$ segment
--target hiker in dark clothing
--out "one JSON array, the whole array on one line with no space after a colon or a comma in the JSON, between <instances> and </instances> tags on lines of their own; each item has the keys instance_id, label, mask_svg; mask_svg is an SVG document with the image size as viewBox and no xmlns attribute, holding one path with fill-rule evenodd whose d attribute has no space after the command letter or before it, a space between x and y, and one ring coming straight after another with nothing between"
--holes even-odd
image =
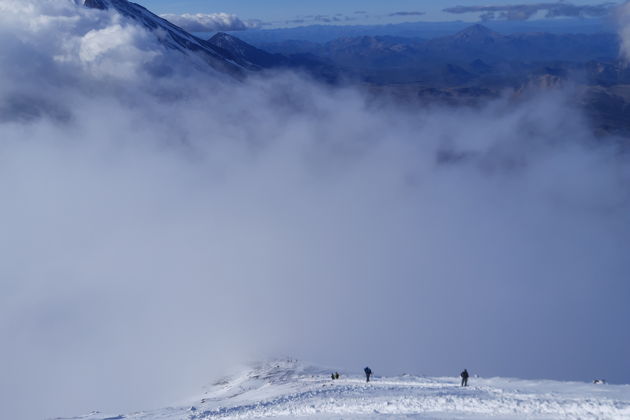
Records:
<instances>
[{"instance_id":1,"label":"hiker in dark clothing","mask_svg":"<svg viewBox=\"0 0 630 420\"><path fill-rule=\"evenodd\" d=\"M333 373L331 373L331 379L333 380L337 379L335 377L335 374Z\"/></svg>"},{"instance_id":2,"label":"hiker in dark clothing","mask_svg":"<svg viewBox=\"0 0 630 420\"><path fill-rule=\"evenodd\" d=\"M368 382L370 381L370 377L372 374L372 372L370 368L369 367L365 367L364 371L366 376L366 382Z\"/></svg>"},{"instance_id":3,"label":"hiker in dark clothing","mask_svg":"<svg viewBox=\"0 0 630 420\"><path fill-rule=\"evenodd\" d=\"M464 369L464 370L460 375L462 379L461 384L462 388L463 387L468 385L469 372L468 374L467 369Z\"/></svg>"},{"instance_id":4,"label":"hiker in dark clothing","mask_svg":"<svg viewBox=\"0 0 630 420\"><path fill-rule=\"evenodd\" d=\"M337 372L335 372L335 379L339 379L340 378L340 374Z\"/></svg>"}]
</instances>

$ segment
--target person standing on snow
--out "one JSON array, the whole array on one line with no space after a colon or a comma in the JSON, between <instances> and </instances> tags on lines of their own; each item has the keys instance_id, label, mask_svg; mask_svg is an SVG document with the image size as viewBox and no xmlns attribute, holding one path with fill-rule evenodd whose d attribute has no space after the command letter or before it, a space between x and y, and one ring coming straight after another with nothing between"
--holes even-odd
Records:
<instances>
[{"instance_id":1,"label":"person standing on snow","mask_svg":"<svg viewBox=\"0 0 630 420\"><path fill-rule=\"evenodd\" d=\"M467 369L464 369L464 370L460 375L462 379L461 382L461 386L463 387L468 385L468 382L469 374L467 371Z\"/></svg>"},{"instance_id":2,"label":"person standing on snow","mask_svg":"<svg viewBox=\"0 0 630 420\"><path fill-rule=\"evenodd\" d=\"M372 374L372 372L370 368L369 367L365 367L364 371L366 376L366 382L368 382L370 381L370 377Z\"/></svg>"}]
</instances>

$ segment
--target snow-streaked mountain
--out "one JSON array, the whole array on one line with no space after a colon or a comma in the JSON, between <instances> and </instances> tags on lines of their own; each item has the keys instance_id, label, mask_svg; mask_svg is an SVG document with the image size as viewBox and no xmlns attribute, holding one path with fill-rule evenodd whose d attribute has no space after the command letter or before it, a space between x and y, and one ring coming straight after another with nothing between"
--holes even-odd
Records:
<instances>
[{"instance_id":1,"label":"snow-streaked mountain","mask_svg":"<svg viewBox=\"0 0 630 420\"><path fill-rule=\"evenodd\" d=\"M234 61L246 69L256 71L268 69L288 69L297 71L306 74L315 79L331 83L335 83L339 78L339 70L329 63L310 54L290 54L284 55L265 51L245 42L238 38L232 35L224 33L217 33L207 41L230 54Z\"/></svg>"},{"instance_id":2,"label":"snow-streaked mountain","mask_svg":"<svg viewBox=\"0 0 630 420\"><path fill-rule=\"evenodd\" d=\"M156 34L159 38L161 43L167 47L188 54L194 54L202 59L216 70L238 77L242 75L245 67L238 63L230 53L211 43L196 37L166 20L156 15L140 5L124 0L84 0L84 6L103 10L112 9L124 16L141 24Z\"/></svg>"},{"instance_id":3,"label":"snow-streaked mountain","mask_svg":"<svg viewBox=\"0 0 630 420\"><path fill-rule=\"evenodd\" d=\"M230 53L234 60L242 66L249 69L258 70L267 68L280 67L282 66L289 67L289 61L286 57L280 54L273 54L257 48L231 35L221 32L216 34L208 40L209 43L218 47Z\"/></svg>"},{"instance_id":4,"label":"snow-streaked mountain","mask_svg":"<svg viewBox=\"0 0 630 420\"><path fill-rule=\"evenodd\" d=\"M370 383L366 383L360 367L355 371L340 371L342 378L332 381L330 375L333 370L310 366L291 360L262 363L213 384L202 394L177 406L159 410L138 412L126 415L94 413L72 418L78 420L134 419L139 420L159 419L168 420L182 419L197 420L265 418L338 418L349 419L362 418L475 419L567 419L622 420L630 419L630 385L597 385L588 383L526 380L499 378L471 378L468 388L459 387L458 378L433 378L404 375L396 377L380 377L375 369L376 375Z\"/></svg>"}]
</instances>

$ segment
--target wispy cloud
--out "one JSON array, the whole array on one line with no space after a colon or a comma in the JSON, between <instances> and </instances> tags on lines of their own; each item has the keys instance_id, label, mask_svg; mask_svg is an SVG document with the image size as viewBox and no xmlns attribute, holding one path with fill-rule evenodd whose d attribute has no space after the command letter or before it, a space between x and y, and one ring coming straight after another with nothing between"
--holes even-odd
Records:
<instances>
[{"instance_id":1,"label":"wispy cloud","mask_svg":"<svg viewBox=\"0 0 630 420\"><path fill-rule=\"evenodd\" d=\"M563 17L598 17L607 15L618 4L610 2L594 5L576 5L569 3L559 2L557 3L545 3L493 6L456 6L443 9L446 12L455 14L474 13L479 13L482 20L527 20L542 12L546 18Z\"/></svg>"},{"instance_id":2,"label":"wispy cloud","mask_svg":"<svg viewBox=\"0 0 630 420\"><path fill-rule=\"evenodd\" d=\"M421 16L425 14L425 12L415 11L397 11L399 12L394 12L389 14L388 16L392 17L401 16Z\"/></svg>"},{"instance_id":3,"label":"wispy cloud","mask_svg":"<svg viewBox=\"0 0 630 420\"><path fill-rule=\"evenodd\" d=\"M381 14L373 15L366 11L356 11L351 15L338 14L332 15L323 14L311 15L304 15L298 16L294 19L284 21L283 24L315 24L319 23L334 24L352 22L369 20L370 19L383 19L389 17L408 17L425 15L425 12L417 11L398 11L383 15Z\"/></svg>"},{"instance_id":4,"label":"wispy cloud","mask_svg":"<svg viewBox=\"0 0 630 420\"><path fill-rule=\"evenodd\" d=\"M296 18L284 21L283 23L288 24L302 24L333 23L340 23L356 21L358 18L355 16L349 16L342 14L329 15L325 14L316 14L318 15L313 15L297 16Z\"/></svg>"},{"instance_id":5,"label":"wispy cloud","mask_svg":"<svg viewBox=\"0 0 630 420\"><path fill-rule=\"evenodd\" d=\"M232 14L223 13L205 14L197 13L199 14L162 14L161 17L190 32L203 32L226 31L237 31L260 28L264 24L258 20L243 20Z\"/></svg>"}]
</instances>

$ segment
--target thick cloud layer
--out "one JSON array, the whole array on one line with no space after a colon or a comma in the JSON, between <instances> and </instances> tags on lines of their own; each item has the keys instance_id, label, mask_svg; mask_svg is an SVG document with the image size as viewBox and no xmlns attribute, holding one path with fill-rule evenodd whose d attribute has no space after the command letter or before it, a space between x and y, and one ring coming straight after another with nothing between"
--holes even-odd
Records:
<instances>
[{"instance_id":1,"label":"thick cloud layer","mask_svg":"<svg viewBox=\"0 0 630 420\"><path fill-rule=\"evenodd\" d=\"M222 13L204 14L199 13L195 14L183 14L179 15L173 14L164 14L160 16L168 20L174 24L190 32L204 32L227 31L240 31L254 28L258 28L262 25L260 21L244 21L232 14Z\"/></svg>"},{"instance_id":2,"label":"thick cloud layer","mask_svg":"<svg viewBox=\"0 0 630 420\"><path fill-rule=\"evenodd\" d=\"M465 366L474 374L587 380L597 376L620 382L630 377L627 361L629 305L629 160L612 139L596 139L563 92L535 93L498 100L478 109L411 109L368 100L352 89L323 87L290 74L253 78L246 83L226 82L189 65L188 58L159 46L158 37L109 11L89 10L61 0L0 0L0 221L2 228L0 271L0 358L6 362L0 381L0 402L7 419L29 419L99 410L116 412L162 405L189 395L233 362L286 354L352 369L369 364L379 373L457 374Z\"/></svg>"}]
</instances>

